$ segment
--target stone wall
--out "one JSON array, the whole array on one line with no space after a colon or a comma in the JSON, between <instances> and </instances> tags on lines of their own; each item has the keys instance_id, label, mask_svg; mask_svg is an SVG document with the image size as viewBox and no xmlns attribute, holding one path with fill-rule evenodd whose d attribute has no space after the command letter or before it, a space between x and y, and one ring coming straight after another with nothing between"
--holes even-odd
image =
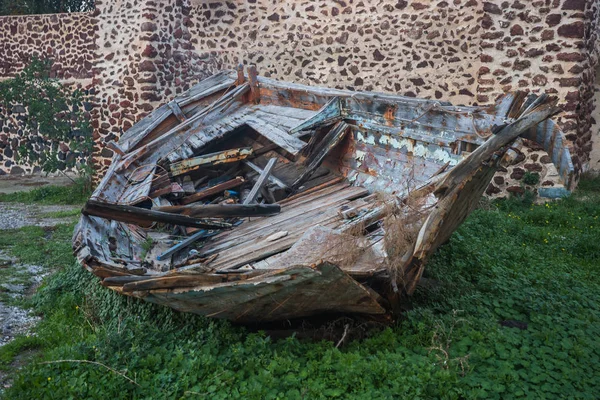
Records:
<instances>
[{"instance_id":1,"label":"stone wall","mask_svg":"<svg viewBox=\"0 0 600 400\"><path fill-rule=\"evenodd\" d=\"M189 14L190 8L181 2L130 0L109 1L105 0L96 0L97 13L101 22L99 29L97 53L98 61L94 83L97 99L93 122L96 146L95 163L101 171L108 165L113 152L104 146L108 142L119 138L122 133L159 105L169 100L175 95L181 93L203 78L207 77L214 68L206 68L205 63L195 51L189 34L185 28L191 24Z\"/></svg>"},{"instance_id":2,"label":"stone wall","mask_svg":"<svg viewBox=\"0 0 600 400\"><path fill-rule=\"evenodd\" d=\"M597 65L595 74L594 96L593 111L591 115L592 123L591 132L592 130L592 150L590 154L590 169L597 174L600 173L600 65Z\"/></svg>"},{"instance_id":3,"label":"stone wall","mask_svg":"<svg viewBox=\"0 0 600 400\"><path fill-rule=\"evenodd\" d=\"M0 79L5 79L13 76L22 70L34 56L43 59L53 59L51 77L60 79L67 84L87 90L91 88L96 60L95 41L97 22L91 13L75 13L67 14L0 17ZM26 108L17 106L5 111L0 105L0 175L8 173L16 174L37 172L39 169L17 162L17 153L20 146L27 143L38 148L42 147L43 143L35 132L28 132L25 128ZM62 143L58 152L61 160L79 156ZM23 139L24 130L27 139Z\"/></svg>"},{"instance_id":4,"label":"stone wall","mask_svg":"<svg viewBox=\"0 0 600 400\"><path fill-rule=\"evenodd\" d=\"M483 1L479 0L352 0L316 1L250 0L245 2L193 0L97 0L97 11L87 14L17 17L10 24L0 17L0 32L23 31L22 38L43 53L45 46L35 43L37 29L64 39L72 33L75 43L54 39L73 51L54 46L52 55L60 59L57 76L90 78L97 165L103 170L113 153L104 146L157 106L218 69L231 68L240 63L255 64L262 75L303 83L349 89L384 91L413 96L451 101L455 104L490 104L505 91L519 89L558 95L565 110L559 121L570 142L576 168L580 171L588 167L594 128L593 121L595 73L598 57L598 0ZM518 163L499 175L488 193L498 195L521 187L522 177L528 172L542 174L542 183L549 187L557 183L557 175L544 153L534 146L523 150ZM23 55L31 53L32 47L4 46L2 52L12 51L3 73L9 75L21 67ZM78 18L81 22L68 29Z\"/></svg>"},{"instance_id":5,"label":"stone wall","mask_svg":"<svg viewBox=\"0 0 600 400\"><path fill-rule=\"evenodd\" d=\"M95 45L95 32L97 25L95 18L88 13L64 14L0 17L0 77L4 78L12 76L23 68L34 55L40 58L49 58L54 60L52 76L66 80L85 80L93 77L93 66L96 61Z\"/></svg>"},{"instance_id":6,"label":"stone wall","mask_svg":"<svg viewBox=\"0 0 600 400\"><path fill-rule=\"evenodd\" d=\"M239 63L255 63L261 73L275 78L348 89L386 91L411 96L447 100L457 104L481 105L493 103L498 96L513 89L556 95L565 111L558 119L570 143L575 168L579 173L588 167L591 148L591 113L593 109L594 66L598 60L589 54L597 43L598 0L481 1L469 0L439 1L283 1L255 0L247 2L211 2L192 0L192 18L195 23L188 28L197 51L211 59L218 68L231 68ZM493 197L504 196L506 192L523 192L523 176L538 174L541 187L560 187L560 178L546 153L534 145L523 149L515 165L499 173L487 193Z\"/></svg>"},{"instance_id":7,"label":"stone wall","mask_svg":"<svg viewBox=\"0 0 600 400\"><path fill-rule=\"evenodd\" d=\"M442 99L458 104L473 104L479 53L479 19L483 12L480 2L472 0L444 1L283 1L258 0L245 2L210 2L194 0L192 4L192 25L188 28L197 51L214 61L214 66L230 68L240 63L256 65L262 75L309 84L317 84L353 90L383 91L412 96Z\"/></svg>"},{"instance_id":8,"label":"stone wall","mask_svg":"<svg viewBox=\"0 0 600 400\"><path fill-rule=\"evenodd\" d=\"M594 77L588 75L596 61L590 59L586 45L594 41L587 37L594 29L595 17L586 14L586 0L552 0L524 1L512 1L484 2L485 15L482 20L481 65L478 75L477 100L483 103L489 102L505 92L519 89L539 93L543 92L558 96L565 112L557 119L570 144L574 167L578 173L588 167L591 147L590 115L593 105L590 100ZM520 162L495 181L502 183L489 188L487 192L521 191L520 184L523 174L540 173L542 187L553 187L558 185L558 176L554 167L540 152L530 148L524 150ZM596 13L598 2L588 1L588 13Z\"/></svg>"}]
</instances>

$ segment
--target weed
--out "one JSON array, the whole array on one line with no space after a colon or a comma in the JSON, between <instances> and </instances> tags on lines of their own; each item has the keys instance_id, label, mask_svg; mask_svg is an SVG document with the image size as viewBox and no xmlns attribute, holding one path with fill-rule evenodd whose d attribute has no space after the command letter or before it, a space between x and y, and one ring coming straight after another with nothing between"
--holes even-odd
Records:
<instances>
[{"instance_id":1,"label":"weed","mask_svg":"<svg viewBox=\"0 0 600 400\"><path fill-rule=\"evenodd\" d=\"M527 185L534 185L538 184L540 180L540 176L539 174L534 172L534 173L527 171L523 176L522 182Z\"/></svg>"},{"instance_id":2,"label":"weed","mask_svg":"<svg viewBox=\"0 0 600 400\"><path fill-rule=\"evenodd\" d=\"M142 251L140 257L141 260L144 260L146 256L150 251L154 245L154 242L152 238L148 236L145 241L141 243Z\"/></svg>"}]
</instances>

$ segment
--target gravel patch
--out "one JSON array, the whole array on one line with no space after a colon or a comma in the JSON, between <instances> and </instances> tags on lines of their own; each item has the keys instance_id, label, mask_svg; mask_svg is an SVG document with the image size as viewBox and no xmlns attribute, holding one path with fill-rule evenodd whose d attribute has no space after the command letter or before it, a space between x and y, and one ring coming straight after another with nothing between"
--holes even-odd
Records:
<instances>
[{"instance_id":1,"label":"gravel patch","mask_svg":"<svg viewBox=\"0 0 600 400\"><path fill-rule=\"evenodd\" d=\"M11 306L0 303L0 347L8 343L13 340L15 336L22 334L29 334L31 330L40 319L38 316L31 315L29 310L26 310L16 306Z\"/></svg>"},{"instance_id":2,"label":"gravel patch","mask_svg":"<svg viewBox=\"0 0 600 400\"><path fill-rule=\"evenodd\" d=\"M78 206L38 205L15 203L0 203L0 230L11 229L17 229L26 226L37 226L48 227L63 223L67 223L78 220L77 216L58 218L47 217L48 213L62 212L74 210L80 208Z\"/></svg>"},{"instance_id":3,"label":"gravel patch","mask_svg":"<svg viewBox=\"0 0 600 400\"><path fill-rule=\"evenodd\" d=\"M0 291L2 295L0 299L0 348L9 343L18 335L32 335L34 326L40 321L40 317L32 314L31 310L19 306L18 300L31 296L39 286L44 278L49 274L48 270L42 266L22 264L18 263L16 259L7 255L4 251L0 250L0 267L4 271L8 270L12 274L4 274L3 281L0 285ZM11 365L11 369L7 371L0 371L0 397L2 397L3 390L11 386L11 370L19 369L28 358L26 352L17 357Z\"/></svg>"}]
</instances>

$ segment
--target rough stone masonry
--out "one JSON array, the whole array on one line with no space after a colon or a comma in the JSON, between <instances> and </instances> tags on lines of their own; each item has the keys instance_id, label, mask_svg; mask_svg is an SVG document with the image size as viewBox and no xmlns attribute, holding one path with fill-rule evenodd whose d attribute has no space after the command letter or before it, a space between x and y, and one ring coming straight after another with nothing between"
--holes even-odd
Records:
<instances>
[{"instance_id":1,"label":"rough stone masonry","mask_svg":"<svg viewBox=\"0 0 600 400\"><path fill-rule=\"evenodd\" d=\"M18 72L33 54L54 59L53 75L65 82L87 89L91 99L89 110L94 130L96 164L101 173L109 163L113 152L104 146L154 109L203 78L222 68L232 68L239 63L256 64L260 74L279 79L349 89L383 91L472 105L491 104L501 93L518 89L557 95L565 111L558 120L568 139L577 173L600 168L599 119L600 81L598 77L600 0L483 1L479 0L353 0L313 1L251 0L247 1L165 0L97 0L96 11L86 13L7 17L0 17L0 77L7 78ZM521 182L528 172L541 174L538 187L555 187L560 185L554 168L545 152L534 145L523 151L516 163L496 176L488 189L488 195L498 196L528 188ZM0 173L30 173L33 168L14 162L23 116L26 109L5 110L0 122ZM68 157L70 150L64 147L64 157Z\"/></svg>"}]
</instances>

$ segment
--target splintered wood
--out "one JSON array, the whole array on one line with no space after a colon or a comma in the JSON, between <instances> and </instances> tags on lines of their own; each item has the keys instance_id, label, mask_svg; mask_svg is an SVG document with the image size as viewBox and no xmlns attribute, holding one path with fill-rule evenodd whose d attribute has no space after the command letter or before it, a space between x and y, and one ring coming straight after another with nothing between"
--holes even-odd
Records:
<instances>
[{"instance_id":1,"label":"splintered wood","mask_svg":"<svg viewBox=\"0 0 600 400\"><path fill-rule=\"evenodd\" d=\"M428 258L447 239L475 206L508 146L521 134L532 136L533 129L540 138L562 135L548 118L556 112L553 98L509 94L493 108L469 108L389 95L351 92L283 83L260 77L252 67L246 77L241 65L234 73L220 73L198 84L131 128L112 148L116 151L112 166L85 207L72 244L79 261L113 290L185 311L243 322L267 321L326 313L361 313L384 318L399 310L403 297L414 292Z\"/></svg>"}]
</instances>

